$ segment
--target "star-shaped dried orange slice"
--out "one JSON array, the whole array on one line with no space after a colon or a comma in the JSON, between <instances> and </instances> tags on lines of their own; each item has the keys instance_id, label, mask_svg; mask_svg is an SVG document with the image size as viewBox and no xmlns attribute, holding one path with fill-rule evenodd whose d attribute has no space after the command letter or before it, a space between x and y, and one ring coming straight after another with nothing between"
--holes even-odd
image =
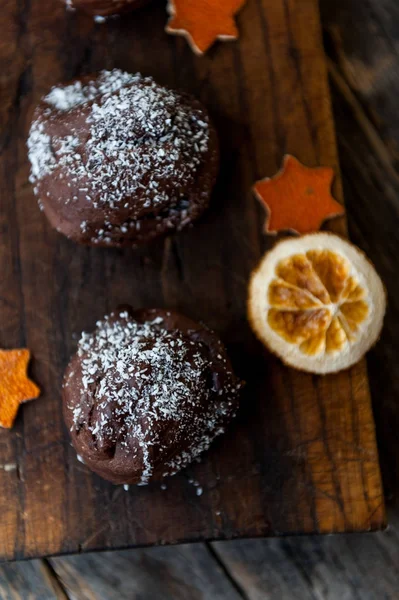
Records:
<instances>
[{"instance_id":1,"label":"star-shaped dried orange slice","mask_svg":"<svg viewBox=\"0 0 399 600\"><path fill-rule=\"evenodd\" d=\"M285 155L282 169L273 178L267 178L257 182L254 187L255 194L267 210L268 215L265 226L265 233L276 233L280 231L287 230L302 234L318 231L325 220L344 214L344 207L331 196L331 186L334 175L333 169L326 167L309 168L303 165L294 157L290 155Z\"/></svg>"},{"instance_id":2,"label":"star-shaped dried orange slice","mask_svg":"<svg viewBox=\"0 0 399 600\"><path fill-rule=\"evenodd\" d=\"M28 349L16 349L14 350L0 350L0 426L6 428L12 428L20 404L29 400L37 398L40 394L40 390L27 376L27 369L30 358L30 353Z\"/></svg>"},{"instance_id":3,"label":"star-shaped dried orange slice","mask_svg":"<svg viewBox=\"0 0 399 600\"><path fill-rule=\"evenodd\" d=\"M182 35L186 37L191 47L196 54L201 55L208 50L211 45L218 39L226 40L238 38L238 32L234 18L236 14L245 4L246 0L169 0L168 5L168 11L171 16L166 27L166 31L173 34Z\"/></svg>"},{"instance_id":4,"label":"star-shaped dried orange slice","mask_svg":"<svg viewBox=\"0 0 399 600\"><path fill-rule=\"evenodd\" d=\"M248 313L250 324L261 341L288 365L301 370L322 374L339 371L347 368L359 361L380 336L386 307L386 299L384 287L372 264L358 248L336 235L322 232L283 240L266 254L252 276L249 288Z\"/></svg>"}]
</instances>

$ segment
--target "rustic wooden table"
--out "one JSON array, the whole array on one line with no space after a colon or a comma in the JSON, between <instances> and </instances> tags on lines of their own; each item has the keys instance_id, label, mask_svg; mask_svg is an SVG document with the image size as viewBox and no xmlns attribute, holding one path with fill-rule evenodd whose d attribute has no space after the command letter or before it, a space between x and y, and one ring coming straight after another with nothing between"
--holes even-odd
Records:
<instances>
[{"instance_id":1,"label":"rustic wooden table","mask_svg":"<svg viewBox=\"0 0 399 600\"><path fill-rule=\"evenodd\" d=\"M399 243L399 122L397 103L399 88L399 60L398 55L399 7L395 0L321 0L326 49L328 56L341 162L351 237L374 261L386 284L389 296L389 310L382 340L370 354L368 360L379 446L390 526L385 533L338 536L236 541L86 555L10 564L0 566L0 598L30 598L129 599L138 597L146 599L240 599L348 599L375 600L397 598L399 593L399 505L396 499L399 488L398 468L399 460L398 426L399 422L399 372L396 368L396 353L399 349L399 329L396 268L398 264Z\"/></svg>"}]
</instances>

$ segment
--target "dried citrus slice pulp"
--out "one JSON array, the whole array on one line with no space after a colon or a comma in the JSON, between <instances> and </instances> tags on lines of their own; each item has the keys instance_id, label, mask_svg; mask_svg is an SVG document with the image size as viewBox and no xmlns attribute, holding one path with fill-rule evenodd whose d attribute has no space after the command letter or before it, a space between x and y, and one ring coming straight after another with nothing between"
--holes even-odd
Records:
<instances>
[{"instance_id":1,"label":"dried citrus slice pulp","mask_svg":"<svg viewBox=\"0 0 399 600\"><path fill-rule=\"evenodd\" d=\"M248 315L252 328L261 341L287 364L301 370L317 373L336 372L357 363L377 340L381 330L386 307L386 300L384 287L372 264L358 248L334 234L322 232L283 240L267 253L252 276L249 288Z\"/></svg>"}]
</instances>

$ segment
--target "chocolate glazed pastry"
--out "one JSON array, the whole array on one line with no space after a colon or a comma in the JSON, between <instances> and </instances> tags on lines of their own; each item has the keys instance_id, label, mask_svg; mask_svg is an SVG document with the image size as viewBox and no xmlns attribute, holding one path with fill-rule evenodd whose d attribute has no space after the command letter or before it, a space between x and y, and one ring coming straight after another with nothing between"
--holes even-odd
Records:
<instances>
[{"instance_id":1,"label":"chocolate glazed pastry","mask_svg":"<svg viewBox=\"0 0 399 600\"><path fill-rule=\"evenodd\" d=\"M29 156L31 163L31 180L40 205L53 227L76 242L101 246L136 246L172 230L179 230L200 216L208 205L218 169L218 142L206 109L190 95L160 86L151 79L114 70L103 71L97 76L77 80L70 84L53 88L36 109L28 140Z\"/></svg>"},{"instance_id":2,"label":"chocolate glazed pastry","mask_svg":"<svg viewBox=\"0 0 399 600\"><path fill-rule=\"evenodd\" d=\"M111 314L100 321L93 334L83 334L78 347L65 372L63 388L63 405L65 421L70 432L75 449L89 468L111 482L118 484L144 484L174 474L186 466L209 447L214 438L221 434L237 411L239 395L242 384L235 376L223 345L216 335L208 329L177 313L157 309L132 312L126 309Z\"/></svg>"},{"instance_id":3,"label":"chocolate glazed pastry","mask_svg":"<svg viewBox=\"0 0 399 600\"><path fill-rule=\"evenodd\" d=\"M141 7L148 3L150 0L63 0L67 7L71 9L78 9L92 15L107 16L118 14L131 11Z\"/></svg>"}]
</instances>

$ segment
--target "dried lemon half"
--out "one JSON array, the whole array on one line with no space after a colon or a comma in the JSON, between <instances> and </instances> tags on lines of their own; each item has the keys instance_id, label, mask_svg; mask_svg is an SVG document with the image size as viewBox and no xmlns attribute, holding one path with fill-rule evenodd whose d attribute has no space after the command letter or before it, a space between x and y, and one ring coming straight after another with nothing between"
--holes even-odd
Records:
<instances>
[{"instance_id":1,"label":"dried lemon half","mask_svg":"<svg viewBox=\"0 0 399 600\"><path fill-rule=\"evenodd\" d=\"M248 315L251 326L261 341L287 364L298 369L315 373L337 372L354 364L366 353L379 337L386 308L386 299L384 287L372 264L358 248L334 234L322 232L283 240L267 253L252 276L249 288Z\"/></svg>"}]
</instances>

